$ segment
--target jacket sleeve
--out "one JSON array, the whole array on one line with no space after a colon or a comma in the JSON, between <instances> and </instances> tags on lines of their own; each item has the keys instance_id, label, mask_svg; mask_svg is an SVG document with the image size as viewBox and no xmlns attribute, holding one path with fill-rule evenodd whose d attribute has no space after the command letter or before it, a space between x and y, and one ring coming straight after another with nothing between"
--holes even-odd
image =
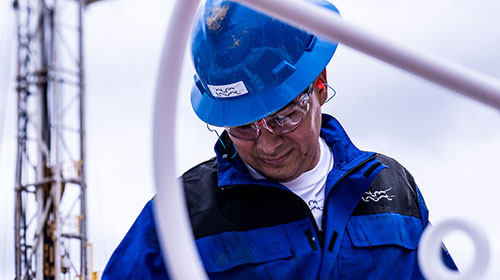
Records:
<instances>
[{"instance_id":1,"label":"jacket sleeve","mask_svg":"<svg viewBox=\"0 0 500 280\"><path fill-rule=\"evenodd\" d=\"M114 252L107 264L102 277L103 280L121 279L141 279L145 280L162 279L169 279L163 260L155 226L152 205L152 201L149 201L144 208L124 238Z\"/></svg>"},{"instance_id":2,"label":"jacket sleeve","mask_svg":"<svg viewBox=\"0 0 500 280\"><path fill-rule=\"evenodd\" d=\"M378 154L378 159L384 164L389 166L394 169L403 176L407 182L409 186L410 192L418 207L420 214L421 219L424 227L425 228L430 224L429 219L429 212L422 194L419 189L413 177L407 169L400 164L395 160L386 156ZM458 270L458 269L449 252L443 243L441 253L443 262L447 267L453 270ZM420 268L418 264L417 269L420 275Z\"/></svg>"}]
</instances>

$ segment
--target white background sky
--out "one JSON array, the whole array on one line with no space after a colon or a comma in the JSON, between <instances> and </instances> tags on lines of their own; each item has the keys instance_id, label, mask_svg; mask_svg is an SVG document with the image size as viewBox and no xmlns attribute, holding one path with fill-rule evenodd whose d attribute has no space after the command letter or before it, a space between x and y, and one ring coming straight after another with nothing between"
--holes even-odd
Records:
<instances>
[{"instance_id":1,"label":"white background sky","mask_svg":"<svg viewBox=\"0 0 500 280\"><path fill-rule=\"evenodd\" d=\"M336 116L344 126L354 143L361 149L377 151L397 158L414 175L431 211L430 222L437 223L451 217L459 217L472 221L485 230L491 242L492 260L487 279L500 279L500 242L499 205L500 113L344 46L340 46L328 68L329 83L338 91L337 96L324 106L324 111ZM159 56L173 1L155 0L109 0L88 6L85 17L85 46L87 85L87 149L89 236L94 245L93 268L101 273L108 259L145 204L154 194L151 159L152 111ZM462 0L333 0L345 19L371 32L409 47L433 53L500 79L500 2L495 0L466 1ZM0 187L2 191L0 198L0 279L12 279L14 274L14 247L13 219L14 213L15 125L15 30L10 0L0 0ZM216 139L194 115L189 103L192 70L189 64L183 72L183 94L179 97L176 135L178 142L176 163L178 174L195 164L213 155L212 146ZM462 234L447 237L447 245L459 264L468 263L471 253L470 243Z\"/></svg>"}]
</instances>

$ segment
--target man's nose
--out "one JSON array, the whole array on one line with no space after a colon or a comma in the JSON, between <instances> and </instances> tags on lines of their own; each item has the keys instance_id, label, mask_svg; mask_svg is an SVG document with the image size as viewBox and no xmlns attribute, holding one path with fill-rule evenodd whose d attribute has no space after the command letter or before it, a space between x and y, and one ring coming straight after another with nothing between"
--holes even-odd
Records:
<instances>
[{"instance_id":1,"label":"man's nose","mask_svg":"<svg viewBox=\"0 0 500 280\"><path fill-rule=\"evenodd\" d=\"M273 155L277 148L282 144L283 140L281 136L270 132L269 130L264 127L261 127L259 135L256 141L256 147L259 151L261 153L267 155Z\"/></svg>"}]
</instances>

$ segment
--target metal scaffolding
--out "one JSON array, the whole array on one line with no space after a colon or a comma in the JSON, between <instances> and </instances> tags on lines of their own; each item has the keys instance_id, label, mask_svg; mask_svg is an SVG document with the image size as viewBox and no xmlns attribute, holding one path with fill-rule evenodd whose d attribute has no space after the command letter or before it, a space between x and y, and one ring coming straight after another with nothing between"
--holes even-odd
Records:
<instances>
[{"instance_id":1,"label":"metal scaffolding","mask_svg":"<svg viewBox=\"0 0 500 280\"><path fill-rule=\"evenodd\" d=\"M86 2L75 0L14 0L13 5L16 12L17 24L17 89L18 139L15 194L15 263L16 279L89 279L86 202L84 80L82 43L83 11Z\"/></svg>"}]
</instances>

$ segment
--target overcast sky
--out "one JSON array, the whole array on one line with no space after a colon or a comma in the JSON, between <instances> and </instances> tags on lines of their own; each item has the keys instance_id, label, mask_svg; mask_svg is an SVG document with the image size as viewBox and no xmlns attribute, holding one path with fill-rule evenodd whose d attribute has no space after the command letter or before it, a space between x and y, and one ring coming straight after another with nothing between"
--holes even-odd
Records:
<instances>
[{"instance_id":1,"label":"overcast sky","mask_svg":"<svg viewBox=\"0 0 500 280\"><path fill-rule=\"evenodd\" d=\"M328 81L338 91L336 96L323 109L338 118L358 148L384 153L398 159L414 176L428 204L431 222L437 223L451 217L460 217L472 221L485 230L490 239L493 259L487 279L499 279L500 270L500 228L497 215L500 211L500 184L498 180L500 152L500 113L454 93L341 45L328 68ZM155 0L119 0L98 2L88 7L85 17L85 45L87 88L87 146L89 237L94 246L94 269L102 272L108 259L145 204L154 194L151 159L152 109L159 57L173 1ZM337 5L344 19L378 35L406 46L435 54L500 79L500 2L495 0L466 1L462 0L339 0L331 2ZM0 179L2 214L0 218L0 279L13 279L13 241L15 142L15 65L14 24L9 1L2 0L0 10ZM187 63L183 73L183 94L179 97L176 137L178 141L176 164L178 174L199 162L213 156L213 145L216 139L196 117L189 104L189 91L193 70ZM463 235L452 235L446 239L448 247L459 264L467 263L472 250Z\"/></svg>"}]
</instances>

